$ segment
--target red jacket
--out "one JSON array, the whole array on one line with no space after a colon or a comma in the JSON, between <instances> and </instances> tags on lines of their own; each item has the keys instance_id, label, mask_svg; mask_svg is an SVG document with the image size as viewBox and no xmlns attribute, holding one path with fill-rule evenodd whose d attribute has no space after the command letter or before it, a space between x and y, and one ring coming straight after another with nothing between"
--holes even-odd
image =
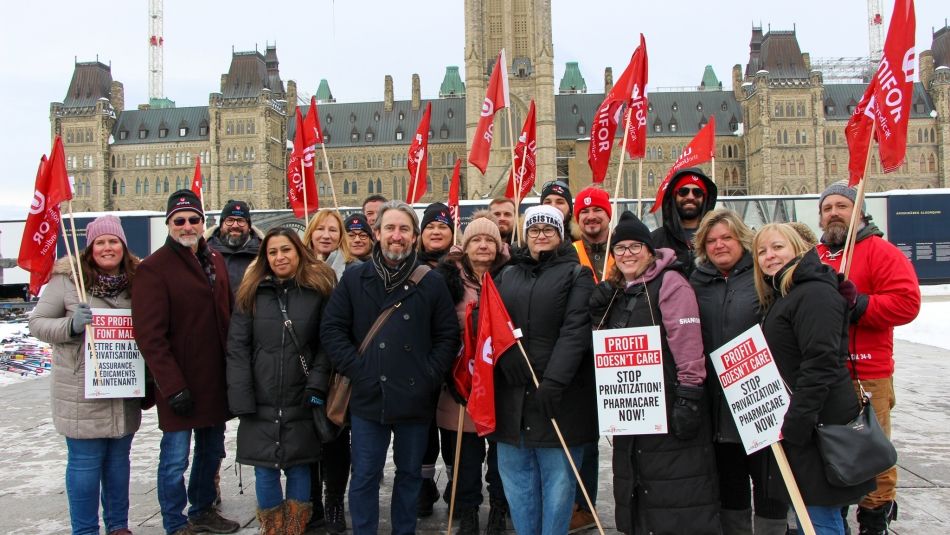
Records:
<instances>
[{"instance_id":1,"label":"red jacket","mask_svg":"<svg viewBox=\"0 0 950 535\"><path fill-rule=\"evenodd\" d=\"M898 248L882 238L882 234L873 223L868 223L857 235L849 277L860 292L869 296L866 308L856 324L852 323L849 330L849 347L857 365L857 374L860 379L879 379L893 376L894 370L893 347L893 330L895 326L907 324L915 319L920 309L921 299L918 278L910 262ZM821 260L836 270L840 270L841 258L841 248L833 252L825 243L816 246Z\"/></svg>"}]
</instances>

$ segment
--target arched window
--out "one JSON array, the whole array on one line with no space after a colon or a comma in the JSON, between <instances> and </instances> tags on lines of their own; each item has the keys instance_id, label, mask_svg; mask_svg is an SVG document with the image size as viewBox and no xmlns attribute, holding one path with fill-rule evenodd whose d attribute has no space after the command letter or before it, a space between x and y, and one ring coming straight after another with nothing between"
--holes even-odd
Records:
<instances>
[{"instance_id":1,"label":"arched window","mask_svg":"<svg viewBox=\"0 0 950 535\"><path fill-rule=\"evenodd\" d=\"M785 157L783 156L781 157L780 166L780 174L783 175L788 175L788 163Z\"/></svg>"},{"instance_id":2,"label":"arched window","mask_svg":"<svg viewBox=\"0 0 950 535\"><path fill-rule=\"evenodd\" d=\"M229 175L229 190L234 191L236 188L236 182L234 174L233 173Z\"/></svg>"},{"instance_id":3,"label":"arched window","mask_svg":"<svg viewBox=\"0 0 950 535\"><path fill-rule=\"evenodd\" d=\"M919 159L919 172L926 172L926 162L925 158L923 154L920 154Z\"/></svg>"},{"instance_id":4,"label":"arched window","mask_svg":"<svg viewBox=\"0 0 950 535\"><path fill-rule=\"evenodd\" d=\"M379 194L383 193L382 192L382 188L381 179L379 178L377 178L376 183L376 192Z\"/></svg>"},{"instance_id":5,"label":"arched window","mask_svg":"<svg viewBox=\"0 0 950 535\"><path fill-rule=\"evenodd\" d=\"M150 186L149 179L145 177L143 189L143 194L147 196L150 192Z\"/></svg>"},{"instance_id":6,"label":"arched window","mask_svg":"<svg viewBox=\"0 0 950 535\"><path fill-rule=\"evenodd\" d=\"M238 172L237 177L237 189L240 190L244 190L245 188L245 183L244 176Z\"/></svg>"},{"instance_id":7,"label":"arched window","mask_svg":"<svg viewBox=\"0 0 950 535\"><path fill-rule=\"evenodd\" d=\"M136 177L135 190L136 195L142 194L141 193L141 179L137 178Z\"/></svg>"},{"instance_id":8,"label":"arched window","mask_svg":"<svg viewBox=\"0 0 950 535\"><path fill-rule=\"evenodd\" d=\"M126 194L126 186L124 178L122 178L120 182L119 189L119 194L123 196Z\"/></svg>"},{"instance_id":9,"label":"arched window","mask_svg":"<svg viewBox=\"0 0 950 535\"><path fill-rule=\"evenodd\" d=\"M373 179L369 179L368 182L368 189L367 187L368 194L374 194L374 183Z\"/></svg>"},{"instance_id":10,"label":"arched window","mask_svg":"<svg viewBox=\"0 0 950 535\"><path fill-rule=\"evenodd\" d=\"M343 186L343 192L344 194L348 194L350 193L349 189L350 189L348 180L344 179Z\"/></svg>"},{"instance_id":11,"label":"arched window","mask_svg":"<svg viewBox=\"0 0 950 535\"><path fill-rule=\"evenodd\" d=\"M933 153L931 153L928 159L928 172L936 172L936 162L935 157Z\"/></svg>"},{"instance_id":12,"label":"arched window","mask_svg":"<svg viewBox=\"0 0 950 535\"><path fill-rule=\"evenodd\" d=\"M788 144L788 132L787 130L783 130L783 134L782 141L783 144Z\"/></svg>"},{"instance_id":13,"label":"arched window","mask_svg":"<svg viewBox=\"0 0 950 535\"><path fill-rule=\"evenodd\" d=\"M112 195L117 195L118 191L118 186L117 181L113 178L111 185L111 191Z\"/></svg>"},{"instance_id":14,"label":"arched window","mask_svg":"<svg viewBox=\"0 0 950 535\"><path fill-rule=\"evenodd\" d=\"M245 185L247 190L251 190L253 189L252 178L251 174L249 171L246 175L245 180ZM210 191L210 187L207 189ZM209 185L210 186L210 183L208 183Z\"/></svg>"},{"instance_id":15,"label":"arched window","mask_svg":"<svg viewBox=\"0 0 950 535\"><path fill-rule=\"evenodd\" d=\"M803 156L799 156L798 169L798 174L801 175L805 175L805 161Z\"/></svg>"},{"instance_id":16,"label":"arched window","mask_svg":"<svg viewBox=\"0 0 950 535\"><path fill-rule=\"evenodd\" d=\"M648 185L652 187L653 186L655 186L655 174L653 170L648 171Z\"/></svg>"},{"instance_id":17,"label":"arched window","mask_svg":"<svg viewBox=\"0 0 950 535\"><path fill-rule=\"evenodd\" d=\"M449 188L449 177L446 175L444 175L442 181L442 191L443 193L448 192Z\"/></svg>"},{"instance_id":18,"label":"arched window","mask_svg":"<svg viewBox=\"0 0 950 535\"><path fill-rule=\"evenodd\" d=\"M358 184L355 178L351 184L351 193L355 195L358 194Z\"/></svg>"},{"instance_id":19,"label":"arched window","mask_svg":"<svg viewBox=\"0 0 950 535\"><path fill-rule=\"evenodd\" d=\"M432 182L431 178L428 174L426 177L426 191L428 192L432 192L433 190Z\"/></svg>"}]
</instances>

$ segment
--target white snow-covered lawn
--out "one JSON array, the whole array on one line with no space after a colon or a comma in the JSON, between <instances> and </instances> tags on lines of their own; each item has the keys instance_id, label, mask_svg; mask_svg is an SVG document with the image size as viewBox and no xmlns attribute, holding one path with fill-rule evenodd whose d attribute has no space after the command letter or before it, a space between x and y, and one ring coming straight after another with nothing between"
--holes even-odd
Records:
<instances>
[{"instance_id":1,"label":"white snow-covered lawn","mask_svg":"<svg viewBox=\"0 0 950 535\"><path fill-rule=\"evenodd\" d=\"M907 325L895 327L895 338L906 341L950 349L950 329L948 323L950 316L950 285L935 285L931 286L921 286L921 293L924 298L919 315L914 321ZM925 297L942 297L947 297L947 300L935 300L927 301Z\"/></svg>"}]
</instances>

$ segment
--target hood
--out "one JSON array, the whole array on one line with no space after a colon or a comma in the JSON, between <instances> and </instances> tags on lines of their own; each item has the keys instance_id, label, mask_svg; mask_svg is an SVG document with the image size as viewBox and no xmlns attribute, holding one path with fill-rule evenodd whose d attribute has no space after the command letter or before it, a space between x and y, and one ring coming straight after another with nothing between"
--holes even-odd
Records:
<instances>
[{"instance_id":1,"label":"hood","mask_svg":"<svg viewBox=\"0 0 950 535\"><path fill-rule=\"evenodd\" d=\"M773 277L766 279L775 289L776 285L775 281L779 281L784 274L790 269L795 269L792 278L792 288L800 284L807 282L819 282L827 284L836 292L838 288L838 276L834 269L827 265L822 263L815 248L811 248L805 253L789 262Z\"/></svg>"},{"instance_id":2,"label":"hood","mask_svg":"<svg viewBox=\"0 0 950 535\"><path fill-rule=\"evenodd\" d=\"M873 221L871 215L865 215L863 218L863 226L859 228L856 234L856 243L872 236L877 236L883 238L884 234ZM821 243L831 252L836 253L843 249L844 245L829 245L824 240L824 233L821 238Z\"/></svg>"},{"instance_id":3,"label":"hood","mask_svg":"<svg viewBox=\"0 0 950 535\"><path fill-rule=\"evenodd\" d=\"M53 267L52 273L58 275L63 275L71 279L72 279L72 269L70 266L70 262L74 266L76 265L72 255L67 255L56 260Z\"/></svg>"},{"instance_id":4,"label":"hood","mask_svg":"<svg viewBox=\"0 0 950 535\"><path fill-rule=\"evenodd\" d=\"M705 186L708 192L704 197L701 216L714 209L716 205L718 194L718 190L716 186L709 177L704 174L700 169L692 167L681 170L674 174L670 181L667 183L661 207L663 224L670 234L676 238L682 240L683 232L679 217L675 207L676 194L670 190L683 174L692 174L698 176Z\"/></svg>"},{"instance_id":5,"label":"hood","mask_svg":"<svg viewBox=\"0 0 950 535\"><path fill-rule=\"evenodd\" d=\"M636 282L649 282L655 279L668 269L678 266L677 258L675 253L672 249L666 248L658 248L655 254L655 261L643 274L641 278L638 278Z\"/></svg>"}]
</instances>

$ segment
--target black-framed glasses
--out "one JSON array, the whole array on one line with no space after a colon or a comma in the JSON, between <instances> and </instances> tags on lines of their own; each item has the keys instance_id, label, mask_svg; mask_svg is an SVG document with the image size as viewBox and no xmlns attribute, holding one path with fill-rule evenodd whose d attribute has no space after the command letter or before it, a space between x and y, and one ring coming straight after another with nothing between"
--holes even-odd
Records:
<instances>
[{"instance_id":1,"label":"black-framed glasses","mask_svg":"<svg viewBox=\"0 0 950 535\"><path fill-rule=\"evenodd\" d=\"M187 218L183 217L178 217L172 220L173 226L179 227L184 226L186 222L192 225L198 225L203 219L199 216L192 216Z\"/></svg>"},{"instance_id":2,"label":"black-framed glasses","mask_svg":"<svg viewBox=\"0 0 950 535\"><path fill-rule=\"evenodd\" d=\"M229 226L246 226L248 223L246 219L239 217L227 217L222 223Z\"/></svg>"},{"instance_id":3,"label":"black-framed glasses","mask_svg":"<svg viewBox=\"0 0 950 535\"><path fill-rule=\"evenodd\" d=\"M702 189L698 187L691 187L685 186L676 190L677 195L681 197L687 197L690 193L696 198L700 198L704 196L704 193Z\"/></svg>"},{"instance_id":4,"label":"black-framed glasses","mask_svg":"<svg viewBox=\"0 0 950 535\"><path fill-rule=\"evenodd\" d=\"M617 244L612 247L612 252L615 257L619 257L624 255L629 254L633 255L638 254L642 251L644 243L639 242L635 242L630 245Z\"/></svg>"},{"instance_id":5,"label":"black-framed glasses","mask_svg":"<svg viewBox=\"0 0 950 535\"><path fill-rule=\"evenodd\" d=\"M543 234L544 236L549 238L554 236L557 232L556 228L552 226L538 227L532 226L527 231L527 235L531 238L537 238Z\"/></svg>"},{"instance_id":6,"label":"black-framed glasses","mask_svg":"<svg viewBox=\"0 0 950 535\"><path fill-rule=\"evenodd\" d=\"M351 231L346 234L350 239L359 240L363 240L365 241L370 239L370 237L367 233L359 231Z\"/></svg>"}]
</instances>

